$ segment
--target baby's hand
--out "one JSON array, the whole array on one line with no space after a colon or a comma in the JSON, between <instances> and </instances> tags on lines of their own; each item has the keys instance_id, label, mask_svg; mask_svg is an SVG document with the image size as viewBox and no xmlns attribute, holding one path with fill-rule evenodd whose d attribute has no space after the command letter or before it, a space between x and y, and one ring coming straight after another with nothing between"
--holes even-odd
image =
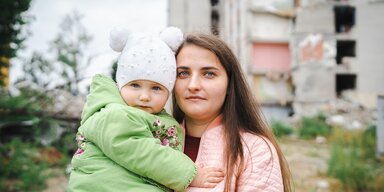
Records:
<instances>
[{"instance_id":1,"label":"baby's hand","mask_svg":"<svg viewBox=\"0 0 384 192\"><path fill-rule=\"evenodd\" d=\"M221 168L213 167L209 167L197 166L197 174L191 183L190 186L204 188L212 188L214 187L220 182L224 179L224 173Z\"/></svg>"}]
</instances>

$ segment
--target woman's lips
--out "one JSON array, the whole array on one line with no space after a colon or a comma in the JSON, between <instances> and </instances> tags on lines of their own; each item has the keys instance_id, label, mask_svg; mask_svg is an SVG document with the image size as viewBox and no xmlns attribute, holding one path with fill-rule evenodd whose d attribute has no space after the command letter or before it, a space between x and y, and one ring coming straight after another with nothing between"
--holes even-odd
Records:
<instances>
[{"instance_id":1,"label":"woman's lips","mask_svg":"<svg viewBox=\"0 0 384 192\"><path fill-rule=\"evenodd\" d=\"M205 100L205 98L198 96L188 96L187 99L188 100L196 101L199 100Z\"/></svg>"}]
</instances>

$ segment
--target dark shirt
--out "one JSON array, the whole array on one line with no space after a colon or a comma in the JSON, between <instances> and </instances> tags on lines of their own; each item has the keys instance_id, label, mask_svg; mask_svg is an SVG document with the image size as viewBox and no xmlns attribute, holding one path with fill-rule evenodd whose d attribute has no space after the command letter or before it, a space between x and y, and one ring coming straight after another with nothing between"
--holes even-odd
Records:
<instances>
[{"instance_id":1,"label":"dark shirt","mask_svg":"<svg viewBox=\"0 0 384 192\"><path fill-rule=\"evenodd\" d=\"M187 135L186 136L185 141L185 145L184 152L187 156L195 162L196 160L201 138L194 137Z\"/></svg>"}]
</instances>

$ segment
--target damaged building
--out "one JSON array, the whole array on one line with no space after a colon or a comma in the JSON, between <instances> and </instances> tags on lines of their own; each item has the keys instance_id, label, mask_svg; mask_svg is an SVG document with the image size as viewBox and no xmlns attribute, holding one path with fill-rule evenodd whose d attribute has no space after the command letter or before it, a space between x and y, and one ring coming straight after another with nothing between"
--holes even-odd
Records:
<instances>
[{"instance_id":1,"label":"damaged building","mask_svg":"<svg viewBox=\"0 0 384 192\"><path fill-rule=\"evenodd\" d=\"M367 1L363 0L273 0L269 1L257 0L213 0L209 1L203 0L190 1L184 0L169 0L169 24L179 27L187 33L197 31L209 32L219 35L227 42L238 57L246 74L255 96L261 104L268 119L277 119L282 120L293 114L300 116L316 114L319 110L326 111L339 110L335 108L340 98L350 99L362 108L375 108L377 95L384 93L384 53L384 23L382 19L384 15L384 1L378 0Z\"/></svg>"}]
</instances>

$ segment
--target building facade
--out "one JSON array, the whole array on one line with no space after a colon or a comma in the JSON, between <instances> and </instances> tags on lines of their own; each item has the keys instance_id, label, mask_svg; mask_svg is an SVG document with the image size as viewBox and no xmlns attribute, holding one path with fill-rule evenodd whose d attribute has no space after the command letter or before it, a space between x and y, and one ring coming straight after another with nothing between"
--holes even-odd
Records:
<instances>
[{"instance_id":1,"label":"building facade","mask_svg":"<svg viewBox=\"0 0 384 192\"><path fill-rule=\"evenodd\" d=\"M384 0L347 0L341 1L333 0L272 0L268 1L258 0L198 0L194 1L180 0L169 0L169 25L179 26L186 33L197 31L209 32L219 35L227 42L238 57L246 74L254 94L261 103L268 119L281 119L293 113L303 115L314 114L342 95L344 91L351 90L355 92L356 98L360 95L372 97L384 92L384 32ZM364 105L370 106L375 105L366 101Z\"/></svg>"}]
</instances>

